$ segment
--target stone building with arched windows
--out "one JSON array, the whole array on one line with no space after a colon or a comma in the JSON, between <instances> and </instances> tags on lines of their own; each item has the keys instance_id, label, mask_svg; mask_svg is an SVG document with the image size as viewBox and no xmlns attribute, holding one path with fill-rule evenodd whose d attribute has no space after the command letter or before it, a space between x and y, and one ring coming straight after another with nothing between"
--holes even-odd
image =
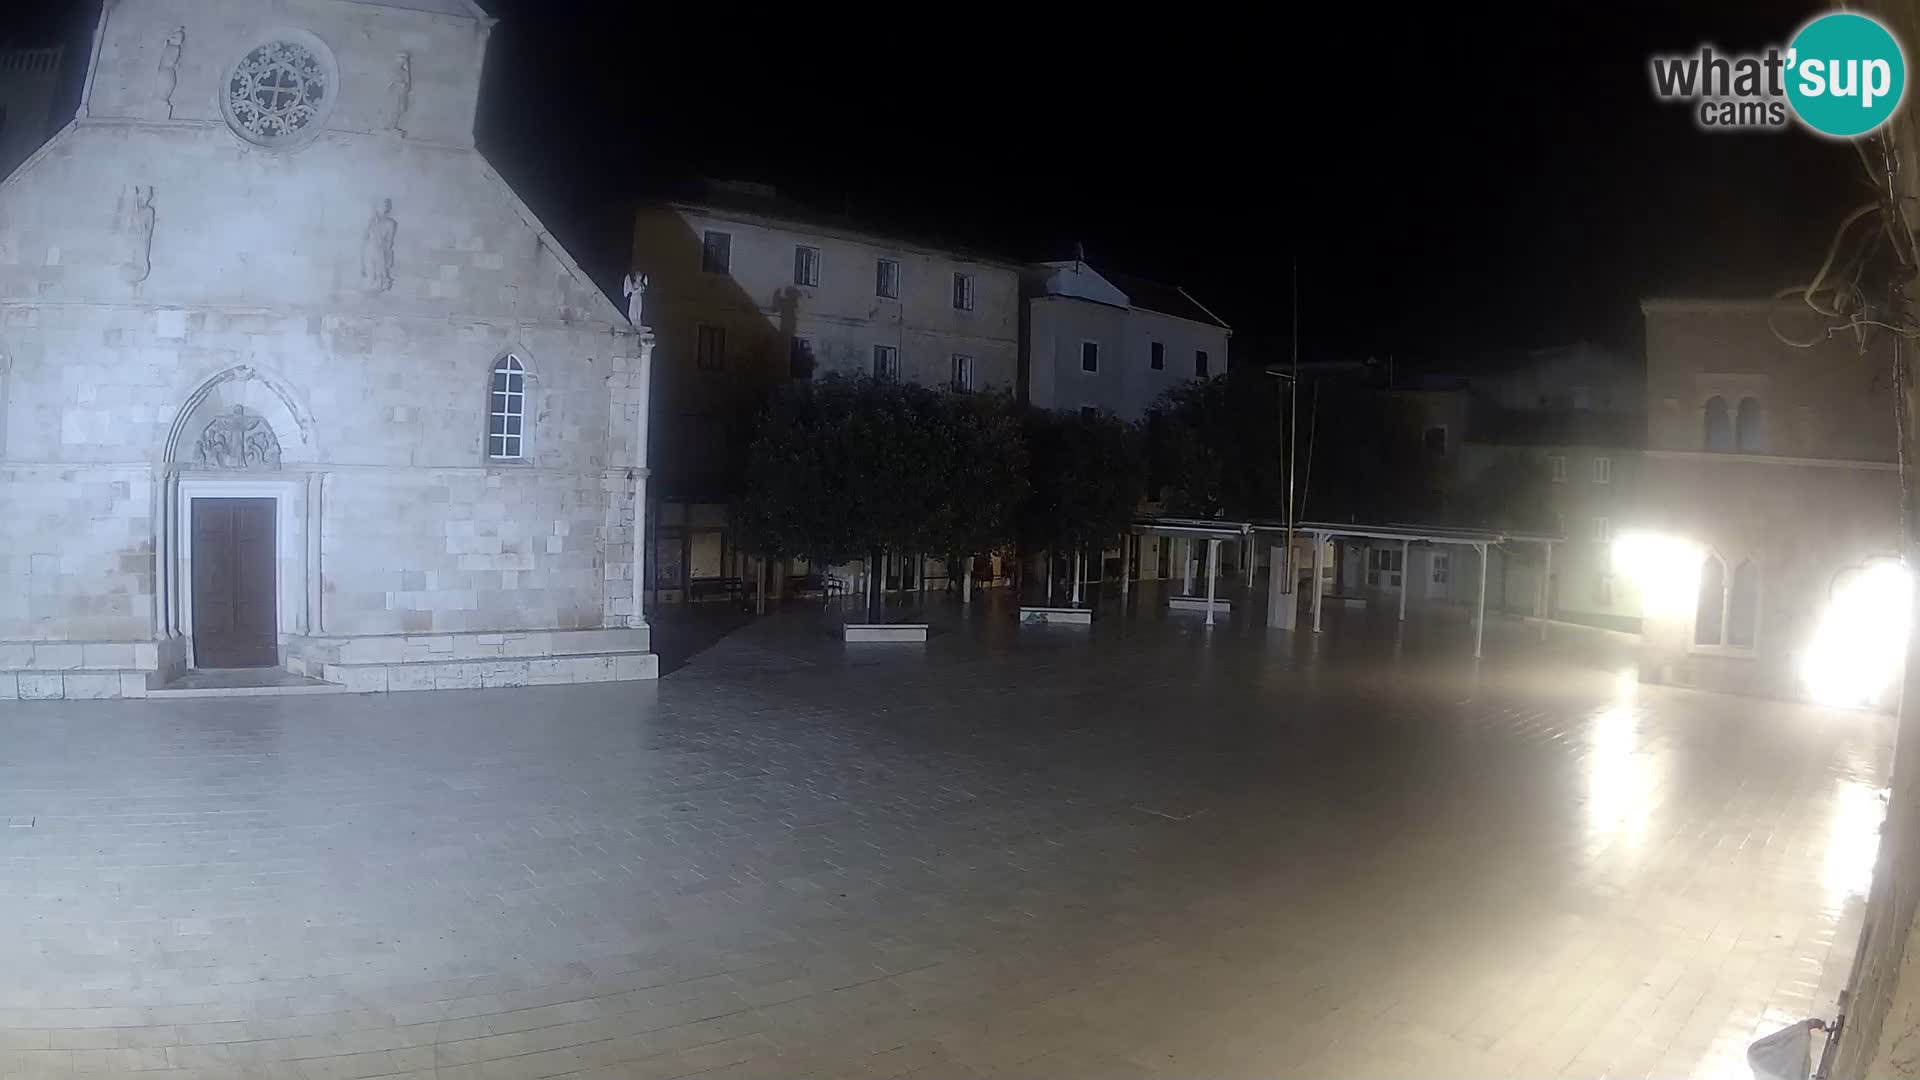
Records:
<instances>
[{"instance_id":1,"label":"stone building with arched windows","mask_svg":"<svg viewBox=\"0 0 1920 1080\"><path fill-rule=\"evenodd\" d=\"M397 690L652 677L648 632L634 592L636 511L645 508L646 383L651 341L588 278L475 149L473 123L490 21L470 0L120 0L103 6L77 117L0 184L0 681L0 697L140 696L194 667L277 667L360 690Z\"/></svg>"},{"instance_id":2,"label":"stone building with arched windows","mask_svg":"<svg viewBox=\"0 0 1920 1080\"><path fill-rule=\"evenodd\" d=\"M1900 557L1900 486L1888 339L1870 327L1864 344L1850 331L1830 337L1783 307L1783 333L1800 333L1806 349L1786 344L1769 326L1770 301L1661 299L1644 301L1647 359L1647 443L1632 528L1644 542L1633 546L1644 612L1641 675L1649 680L1774 697L1823 699L1845 704L1886 706L1897 699L1899 645L1886 623L1904 621L1904 600L1880 573Z\"/></svg>"}]
</instances>

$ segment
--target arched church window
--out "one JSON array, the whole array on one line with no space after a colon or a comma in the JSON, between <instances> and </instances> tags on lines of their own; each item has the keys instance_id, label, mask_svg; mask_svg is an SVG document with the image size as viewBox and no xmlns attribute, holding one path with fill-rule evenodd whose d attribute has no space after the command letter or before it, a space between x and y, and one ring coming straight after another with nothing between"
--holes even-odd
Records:
<instances>
[{"instance_id":1,"label":"arched church window","mask_svg":"<svg viewBox=\"0 0 1920 1080\"><path fill-rule=\"evenodd\" d=\"M281 147L299 144L317 134L333 104L337 81L333 60L325 45L311 35L296 31L281 31L247 51L229 74L222 100L227 121L241 137L260 146Z\"/></svg>"},{"instance_id":2,"label":"arched church window","mask_svg":"<svg viewBox=\"0 0 1920 1080\"><path fill-rule=\"evenodd\" d=\"M1708 398L1704 408L1704 450L1711 452L1731 452L1734 448L1731 418L1726 400L1718 395Z\"/></svg>"},{"instance_id":3,"label":"arched church window","mask_svg":"<svg viewBox=\"0 0 1920 1080\"><path fill-rule=\"evenodd\" d=\"M488 456L495 460L518 460L524 457L525 433L526 370L517 356L509 354L495 364L492 371L489 397Z\"/></svg>"},{"instance_id":4,"label":"arched church window","mask_svg":"<svg viewBox=\"0 0 1920 1080\"><path fill-rule=\"evenodd\" d=\"M1760 402L1752 396L1740 399L1735 415L1735 442L1740 453L1761 453L1764 448L1764 418Z\"/></svg>"},{"instance_id":5,"label":"arched church window","mask_svg":"<svg viewBox=\"0 0 1920 1080\"><path fill-rule=\"evenodd\" d=\"M1704 557L1700 570L1694 631L1694 642L1698 645L1719 646L1725 643L1726 568L1723 560L1716 554L1709 553Z\"/></svg>"}]
</instances>

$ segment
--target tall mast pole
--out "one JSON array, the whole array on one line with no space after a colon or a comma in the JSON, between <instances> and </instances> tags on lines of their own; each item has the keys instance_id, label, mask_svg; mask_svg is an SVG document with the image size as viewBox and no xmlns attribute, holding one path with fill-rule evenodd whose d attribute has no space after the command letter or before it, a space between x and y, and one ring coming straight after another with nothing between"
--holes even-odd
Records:
<instances>
[{"instance_id":1,"label":"tall mast pole","mask_svg":"<svg viewBox=\"0 0 1920 1080\"><path fill-rule=\"evenodd\" d=\"M1287 592L1291 593L1296 581L1292 565L1294 554L1294 533L1296 521L1295 482L1295 457L1297 422L1297 402L1299 382L1298 317L1298 275L1297 258L1292 262L1290 307L1292 323L1291 330L1292 379L1289 389L1287 476L1287 553L1284 561L1287 575Z\"/></svg>"}]
</instances>

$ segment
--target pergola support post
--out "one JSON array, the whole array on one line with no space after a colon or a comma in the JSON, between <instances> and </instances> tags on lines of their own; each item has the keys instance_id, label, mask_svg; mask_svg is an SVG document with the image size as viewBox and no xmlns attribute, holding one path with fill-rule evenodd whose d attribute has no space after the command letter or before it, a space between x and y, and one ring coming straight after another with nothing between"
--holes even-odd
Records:
<instances>
[{"instance_id":1,"label":"pergola support post","mask_svg":"<svg viewBox=\"0 0 1920 1080\"><path fill-rule=\"evenodd\" d=\"M1488 545L1484 543L1475 544L1479 553L1479 570L1478 595L1475 623L1475 646L1474 655L1476 659L1481 658L1484 631L1486 583L1488 563Z\"/></svg>"},{"instance_id":2,"label":"pergola support post","mask_svg":"<svg viewBox=\"0 0 1920 1080\"><path fill-rule=\"evenodd\" d=\"M1411 577L1410 550L1410 539L1402 539L1402 553L1399 603L1398 620L1403 623L1406 619L1407 603Z\"/></svg>"},{"instance_id":3,"label":"pergola support post","mask_svg":"<svg viewBox=\"0 0 1920 1080\"><path fill-rule=\"evenodd\" d=\"M1323 594L1323 568L1325 548L1325 536L1319 533L1311 533L1314 545L1313 574L1311 585L1313 617L1313 632L1318 633L1322 631L1321 617Z\"/></svg>"},{"instance_id":4,"label":"pergola support post","mask_svg":"<svg viewBox=\"0 0 1920 1080\"><path fill-rule=\"evenodd\" d=\"M1219 542L1217 538L1209 537L1207 541L1207 592L1206 625L1212 626L1215 621L1215 603Z\"/></svg>"},{"instance_id":5,"label":"pergola support post","mask_svg":"<svg viewBox=\"0 0 1920 1080\"><path fill-rule=\"evenodd\" d=\"M1543 641L1547 639L1548 623L1551 619L1551 593L1553 544L1546 541L1545 546L1544 566L1540 582L1540 634Z\"/></svg>"}]
</instances>

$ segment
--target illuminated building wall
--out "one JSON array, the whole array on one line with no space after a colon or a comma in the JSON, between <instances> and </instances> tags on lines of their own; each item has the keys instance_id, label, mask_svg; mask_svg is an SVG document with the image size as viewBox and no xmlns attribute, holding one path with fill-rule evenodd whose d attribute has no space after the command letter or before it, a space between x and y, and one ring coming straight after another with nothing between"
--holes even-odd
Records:
<instances>
[{"instance_id":1,"label":"illuminated building wall","mask_svg":"<svg viewBox=\"0 0 1920 1080\"><path fill-rule=\"evenodd\" d=\"M1844 703L1889 705L1897 671L1864 677L1878 685L1839 692L1819 657L1858 652L1836 635L1900 633L1902 628L1867 626L1879 617L1850 600L1847 586L1864 571L1899 555L1899 488L1886 342L1875 338L1864 356L1850 333L1807 349L1790 348L1768 330L1766 302L1651 300L1644 303L1648 358L1648 444L1632 528L1663 539L1657 559L1675 565L1623 567L1623 571L1662 582L1641 590L1645 605L1643 677L1653 681L1782 698L1852 698Z\"/></svg>"}]
</instances>

